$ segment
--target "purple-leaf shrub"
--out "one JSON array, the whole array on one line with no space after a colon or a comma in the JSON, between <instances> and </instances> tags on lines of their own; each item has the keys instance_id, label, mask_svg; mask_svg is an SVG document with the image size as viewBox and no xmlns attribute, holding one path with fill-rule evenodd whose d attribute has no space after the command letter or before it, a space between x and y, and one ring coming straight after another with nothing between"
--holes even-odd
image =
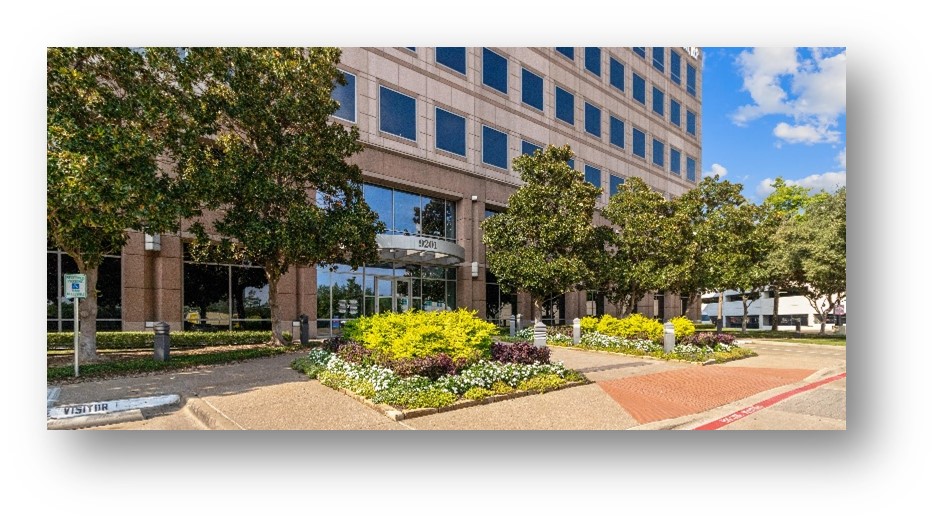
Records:
<instances>
[{"instance_id":1,"label":"purple-leaf shrub","mask_svg":"<svg viewBox=\"0 0 941 525\"><path fill-rule=\"evenodd\" d=\"M371 356L372 352L360 344L354 341L347 341L340 345L337 351L337 355L345 361L355 364L361 364Z\"/></svg>"},{"instance_id":2,"label":"purple-leaf shrub","mask_svg":"<svg viewBox=\"0 0 941 525\"><path fill-rule=\"evenodd\" d=\"M727 333L703 332L698 332L690 336L684 337L680 342L684 344L689 344L697 346L703 346L714 347L716 344L721 343L731 345L735 345L735 336Z\"/></svg>"},{"instance_id":3,"label":"purple-leaf shrub","mask_svg":"<svg viewBox=\"0 0 941 525\"><path fill-rule=\"evenodd\" d=\"M404 377L416 375L427 377L433 381L444 375L453 375L465 365L464 360L460 359L455 360L443 353L439 353L434 355L400 360L388 364L397 375Z\"/></svg>"},{"instance_id":4,"label":"purple-leaf shrub","mask_svg":"<svg viewBox=\"0 0 941 525\"><path fill-rule=\"evenodd\" d=\"M548 347L537 348L535 345L529 342L519 342L510 344L496 342L491 347L491 355L493 360L504 363L534 364L536 363L549 364L550 351Z\"/></svg>"}]
</instances>

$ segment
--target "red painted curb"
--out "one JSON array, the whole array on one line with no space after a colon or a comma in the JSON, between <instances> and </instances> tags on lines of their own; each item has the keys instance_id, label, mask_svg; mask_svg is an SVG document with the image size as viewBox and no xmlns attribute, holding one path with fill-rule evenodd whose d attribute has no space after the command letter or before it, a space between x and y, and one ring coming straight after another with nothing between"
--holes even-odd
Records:
<instances>
[{"instance_id":1,"label":"red painted curb","mask_svg":"<svg viewBox=\"0 0 941 525\"><path fill-rule=\"evenodd\" d=\"M719 419L713 421L695 428L692 430L716 430L756 412L773 405L783 400L803 392L816 388L820 386L846 377L846 373L844 372L835 376L799 387L793 390L780 394Z\"/></svg>"}]
</instances>

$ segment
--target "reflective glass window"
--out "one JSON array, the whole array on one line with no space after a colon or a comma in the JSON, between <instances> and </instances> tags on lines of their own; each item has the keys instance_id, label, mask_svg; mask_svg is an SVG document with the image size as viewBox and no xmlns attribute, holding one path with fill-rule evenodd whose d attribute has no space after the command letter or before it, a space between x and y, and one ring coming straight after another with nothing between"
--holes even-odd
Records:
<instances>
[{"instance_id":1,"label":"reflective glass window","mask_svg":"<svg viewBox=\"0 0 941 525\"><path fill-rule=\"evenodd\" d=\"M641 157L646 157L646 136L644 132L634 127L633 131L632 150L634 155Z\"/></svg>"},{"instance_id":2,"label":"reflective glass window","mask_svg":"<svg viewBox=\"0 0 941 525\"><path fill-rule=\"evenodd\" d=\"M483 48L483 84L493 88L503 93L507 93L507 59L500 55L486 48Z\"/></svg>"},{"instance_id":3,"label":"reflective glass window","mask_svg":"<svg viewBox=\"0 0 941 525\"><path fill-rule=\"evenodd\" d=\"M466 141L465 118L437 107L435 112L436 148L459 155L464 156L466 152Z\"/></svg>"},{"instance_id":4,"label":"reflective glass window","mask_svg":"<svg viewBox=\"0 0 941 525\"><path fill-rule=\"evenodd\" d=\"M563 121L574 125L574 95L562 88L557 86L556 89L556 118Z\"/></svg>"},{"instance_id":5,"label":"reflective glass window","mask_svg":"<svg viewBox=\"0 0 941 525\"><path fill-rule=\"evenodd\" d=\"M380 130L412 141L416 140L416 99L385 87L381 85L380 90Z\"/></svg>"},{"instance_id":6,"label":"reflective glass window","mask_svg":"<svg viewBox=\"0 0 941 525\"><path fill-rule=\"evenodd\" d=\"M543 77L531 72L522 67L522 91L521 96L522 102L541 111L543 110Z\"/></svg>"},{"instance_id":7,"label":"reflective glass window","mask_svg":"<svg viewBox=\"0 0 941 525\"><path fill-rule=\"evenodd\" d=\"M441 64L462 74L466 74L466 51L464 47L437 47L435 50L436 61Z\"/></svg>"},{"instance_id":8,"label":"reflective glass window","mask_svg":"<svg viewBox=\"0 0 941 525\"><path fill-rule=\"evenodd\" d=\"M609 74L610 76L609 81L612 86L621 91L625 90L624 77L625 73L623 64L612 56L610 59Z\"/></svg>"},{"instance_id":9,"label":"reflective glass window","mask_svg":"<svg viewBox=\"0 0 941 525\"><path fill-rule=\"evenodd\" d=\"M601 50L597 47L585 47L585 69L594 74L600 77L601 75Z\"/></svg>"},{"instance_id":10,"label":"reflective glass window","mask_svg":"<svg viewBox=\"0 0 941 525\"><path fill-rule=\"evenodd\" d=\"M597 137L601 137L601 112L599 108L587 102L585 104L585 131Z\"/></svg>"},{"instance_id":11,"label":"reflective glass window","mask_svg":"<svg viewBox=\"0 0 941 525\"><path fill-rule=\"evenodd\" d=\"M618 147L623 148L625 144L624 140L625 138L625 127L623 121L612 115L610 118L610 143Z\"/></svg>"},{"instance_id":12,"label":"reflective glass window","mask_svg":"<svg viewBox=\"0 0 941 525\"><path fill-rule=\"evenodd\" d=\"M507 168L507 159L508 155L507 138L507 134L482 125L483 163L502 168Z\"/></svg>"},{"instance_id":13,"label":"reflective glass window","mask_svg":"<svg viewBox=\"0 0 941 525\"><path fill-rule=\"evenodd\" d=\"M341 86L338 82L334 87L332 94L333 99L341 105L333 115L339 118L352 122L356 122L356 77L350 73L342 72L347 84Z\"/></svg>"}]
</instances>

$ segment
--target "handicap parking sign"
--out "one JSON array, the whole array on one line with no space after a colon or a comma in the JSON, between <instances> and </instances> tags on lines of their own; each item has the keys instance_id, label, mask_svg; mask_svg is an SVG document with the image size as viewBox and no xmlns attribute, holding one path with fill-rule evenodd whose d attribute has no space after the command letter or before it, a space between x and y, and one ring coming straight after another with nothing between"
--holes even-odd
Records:
<instances>
[{"instance_id":1,"label":"handicap parking sign","mask_svg":"<svg viewBox=\"0 0 941 525\"><path fill-rule=\"evenodd\" d=\"M64 274L65 286L65 298L79 298L81 299L86 298L86 276L83 274Z\"/></svg>"}]
</instances>

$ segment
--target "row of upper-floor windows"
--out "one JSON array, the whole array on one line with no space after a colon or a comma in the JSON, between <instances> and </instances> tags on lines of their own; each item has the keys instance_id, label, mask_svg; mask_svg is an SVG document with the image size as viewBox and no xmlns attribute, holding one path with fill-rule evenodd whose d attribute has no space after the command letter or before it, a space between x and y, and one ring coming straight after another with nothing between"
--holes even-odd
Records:
<instances>
[{"instance_id":1,"label":"row of upper-floor windows","mask_svg":"<svg viewBox=\"0 0 941 525\"><path fill-rule=\"evenodd\" d=\"M683 72L685 68L685 86L687 93L693 96L697 96L697 82L698 68L691 62L685 59L676 51L671 48L668 55L665 47L652 47L651 52L651 61L653 68L668 77L673 83L683 86ZM602 77L602 50L598 47L585 47L584 52L584 69L600 78ZM624 64L612 54L609 58L609 83L614 87L624 92ZM576 58L574 47L555 47L558 53L574 62ZM647 62L647 47L633 47L632 52ZM669 73L666 69L667 58L669 55ZM635 73L635 79L639 76Z\"/></svg>"}]
</instances>

